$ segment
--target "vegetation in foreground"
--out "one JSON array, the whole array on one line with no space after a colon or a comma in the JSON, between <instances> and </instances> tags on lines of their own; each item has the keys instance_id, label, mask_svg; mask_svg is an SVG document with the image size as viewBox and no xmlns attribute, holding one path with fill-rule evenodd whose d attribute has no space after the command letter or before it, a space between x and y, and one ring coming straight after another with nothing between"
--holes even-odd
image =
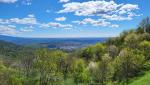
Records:
<instances>
[{"instance_id":1,"label":"vegetation in foreground","mask_svg":"<svg viewBox=\"0 0 150 85\"><path fill-rule=\"evenodd\" d=\"M38 49L19 46L11 43L1 42L0 45L0 85L149 85L150 83L150 71L149 73L150 67L150 20L147 16L147 18L143 19L138 28L135 30L126 31L120 34L120 36L115 38L110 38L107 42L103 43L98 43L94 45L72 52L65 52L60 50Z\"/></svg>"},{"instance_id":2,"label":"vegetation in foreground","mask_svg":"<svg viewBox=\"0 0 150 85\"><path fill-rule=\"evenodd\" d=\"M150 77L150 72L149 72L145 73L145 74L134 79L129 85L149 85L150 83L150 79L149 81Z\"/></svg>"}]
</instances>

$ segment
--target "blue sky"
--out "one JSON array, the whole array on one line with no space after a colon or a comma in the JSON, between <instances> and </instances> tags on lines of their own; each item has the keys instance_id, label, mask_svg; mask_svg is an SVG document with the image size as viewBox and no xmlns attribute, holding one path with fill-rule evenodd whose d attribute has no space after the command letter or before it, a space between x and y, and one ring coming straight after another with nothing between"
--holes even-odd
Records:
<instances>
[{"instance_id":1,"label":"blue sky","mask_svg":"<svg viewBox=\"0 0 150 85\"><path fill-rule=\"evenodd\" d=\"M5 35L21 37L75 37L111 37L118 36L122 31L130 29L135 29L142 18L147 17L145 16L150 16L150 14L149 10L150 6L149 7L150 0L0 0L0 33L1 35Z\"/></svg>"}]
</instances>

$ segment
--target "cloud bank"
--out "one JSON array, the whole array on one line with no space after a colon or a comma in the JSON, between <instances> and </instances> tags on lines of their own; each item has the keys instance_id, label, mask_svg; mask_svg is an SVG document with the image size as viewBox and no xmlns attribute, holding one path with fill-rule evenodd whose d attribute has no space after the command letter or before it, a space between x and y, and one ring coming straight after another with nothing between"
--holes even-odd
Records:
<instances>
[{"instance_id":1,"label":"cloud bank","mask_svg":"<svg viewBox=\"0 0 150 85\"><path fill-rule=\"evenodd\" d=\"M67 3L63 5L63 9L58 11L58 13L73 13L74 15L81 16L95 16L106 19L111 20L130 20L135 16L137 16L137 14L133 13L140 8L139 7L139 6L135 4L127 4L121 3L123 4L118 4L113 1L107 1L101 0L103 1L96 1L80 2L75 2ZM132 16L129 15L133 14L132 15Z\"/></svg>"}]
</instances>

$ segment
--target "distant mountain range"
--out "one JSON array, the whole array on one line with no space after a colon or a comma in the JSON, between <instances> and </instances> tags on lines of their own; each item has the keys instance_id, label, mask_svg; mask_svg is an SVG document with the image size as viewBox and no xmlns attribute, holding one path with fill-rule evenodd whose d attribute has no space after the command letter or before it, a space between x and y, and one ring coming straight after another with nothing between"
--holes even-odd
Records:
<instances>
[{"instance_id":1,"label":"distant mountain range","mask_svg":"<svg viewBox=\"0 0 150 85\"><path fill-rule=\"evenodd\" d=\"M104 42L109 38L28 38L16 37L8 36L0 35L0 40L1 40L13 43L19 45L23 45L35 47L44 47L52 49L59 49L70 50L78 48L87 46L93 44L100 42Z\"/></svg>"}]
</instances>

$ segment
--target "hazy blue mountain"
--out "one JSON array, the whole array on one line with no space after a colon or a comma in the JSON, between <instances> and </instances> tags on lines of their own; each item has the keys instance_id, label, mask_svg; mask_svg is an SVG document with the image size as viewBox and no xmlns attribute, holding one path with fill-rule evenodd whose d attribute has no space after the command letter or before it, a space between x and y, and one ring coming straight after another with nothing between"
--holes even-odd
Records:
<instances>
[{"instance_id":1,"label":"hazy blue mountain","mask_svg":"<svg viewBox=\"0 0 150 85\"><path fill-rule=\"evenodd\" d=\"M43 47L53 49L59 49L70 50L83 47L93 44L97 43L98 42L104 42L109 38L29 38L15 37L0 35L0 40L1 40L13 43L20 45L23 45L35 47Z\"/></svg>"}]
</instances>

